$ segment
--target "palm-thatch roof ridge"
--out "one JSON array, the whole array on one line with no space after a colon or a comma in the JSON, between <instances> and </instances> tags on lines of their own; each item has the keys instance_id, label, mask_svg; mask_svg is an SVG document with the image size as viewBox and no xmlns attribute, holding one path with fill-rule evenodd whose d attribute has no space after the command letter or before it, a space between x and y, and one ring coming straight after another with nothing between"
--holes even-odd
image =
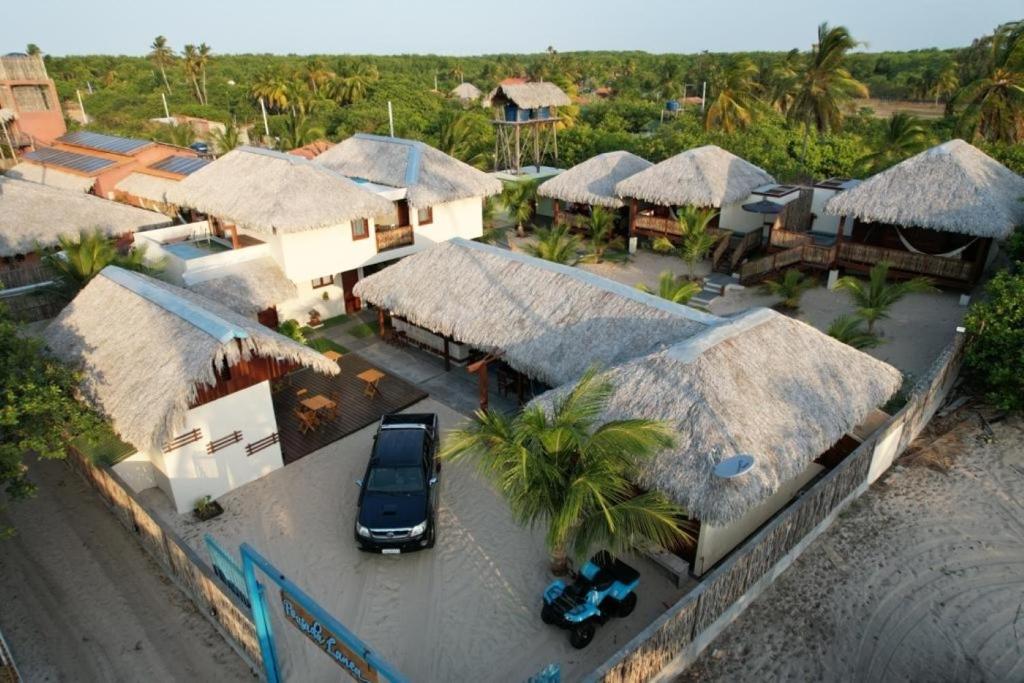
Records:
<instances>
[{"instance_id":1,"label":"palm-thatch roof ridge","mask_svg":"<svg viewBox=\"0 0 1024 683\"><path fill-rule=\"evenodd\" d=\"M931 148L871 177L854 188L836 195L824 206L827 214L851 216L862 221L953 232L979 237L1002 239L1008 237L1017 225L1024 224L1024 179L967 142L955 139Z\"/></svg>"},{"instance_id":2,"label":"palm-thatch roof ridge","mask_svg":"<svg viewBox=\"0 0 1024 683\"><path fill-rule=\"evenodd\" d=\"M269 256L233 265L228 269L219 269L217 277L187 285L188 289L220 303L229 308L243 315L252 316L259 312L293 298L298 294L296 285L284 275L277 263Z\"/></svg>"},{"instance_id":3,"label":"palm-thatch roof ridge","mask_svg":"<svg viewBox=\"0 0 1024 683\"><path fill-rule=\"evenodd\" d=\"M624 206L624 202L616 195L615 190L618 183L640 172L652 167L652 163L632 153L624 151L614 151L595 156L563 172L541 184L537 190L539 195L567 202L617 208Z\"/></svg>"},{"instance_id":4,"label":"palm-thatch roof ridge","mask_svg":"<svg viewBox=\"0 0 1024 683\"><path fill-rule=\"evenodd\" d=\"M390 201L359 186L343 175L299 156L252 147L240 147L226 154L185 178L167 193L167 200L174 205L189 207L251 230L264 233L298 232L337 225L349 221L388 213L394 207Z\"/></svg>"},{"instance_id":5,"label":"palm-thatch roof ridge","mask_svg":"<svg viewBox=\"0 0 1024 683\"><path fill-rule=\"evenodd\" d=\"M498 85L488 98L489 101L500 99L502 95L520 108L525 109L532 109L556 106L566 106L571 104L571 99L563 90L553 83L549 82L526 82L524 83L503 83Z\"/></svg>"},{"instance_id":6,"label":"palm-thatch roof ridge","mask_svg":"<svg viewBox=\"0 0 1024 683\"><path fill-rule=\"evenodd\" d=\"M492 196L501 192L502 185L500 181L420 141L365 134L356 134L318 156L314 162L348 177L365 179L375 183L407 189L406 197L413 208L425 208L460 199Z\"/></svg>"},{"instance_id":7,"label":"palm-thatch roof ridge","mask_svg":"<svg viewBox=\"0 0 1024 683\"><path fill-rule=\"evenodd\" d=\"M764 170L715 145L707 145L685 151L661 162L618 183L614 191L619 197L636 199L663 206L683 206L688 205L719 208L745 199L758 187L775 182L773 177Z\"/></svg>"},{"instance_id":8,"label":"palm-thatch roof ridge","mask_svg":"<svg viewBox=\"0 0 1024 683\"><path fill-rule=\"evenodd\" d=\"M55 168L27 162L22 162L5 171L7 176L15 179L39 183L56 188L86 193L91 190L96 181L95 177L84 176L59 170Z\"/></svg>"},{"instance_id":9,"label":"palm-thatch roof ridge","mask_svg":"<svg viewBox=\"0 0 1024 683\"><path fill-rule=\"evenodd\" d=\"M336 374L340 368L319 353L202 296L140 274L109 266L93 279L45 330L44 338L50 350L61 359L82 369L84 376L82 390L87 399L112 421L113 428L122 438L141 450L158 450L184 426L185 416L200 387L216 385L215 368L259 355L298 363L326 374Z\"/></svg>"},{"instance_id":10,"label":"palm-thatch roof ridge","mask_svg":"<svg viewBox=\"0 0 1024 683\"><path fill-rule=\"evenodd\" d=\"M73 236L84 230L99 230L106 235L115 236L148 228L165 226L171 223L169 218L161 214L125 205L79 192L60 189L37 183L0 176L0 256L34 252L38 246L50 247L57 244L61 236Z\"/></svg>"},{"instance_id":11,"label":"palm-thatch roof ridge","mask_svg":"<svg viewBox=\"0 0 1024 683\"><path fill-rule=\"evenodd\" d=\"M464 101L470 101L479 99L484 93L472 83L464 82L452 89L451 94L457 98Z\"/></svg>"},{"instance_id":12,"label":"palm-thatch roof ridge","mask_svg":"<svg viewBox=\"0 0 1024 683\"><path fill-rule=\"evenodd\" d=\"M577 269L494 247L457 238L428 248L358 282L355 295L427 329L482 350L503 353L502 358L519 371L553 386L574 380L593 364L607 367L678 342L719 321L717 317L643 293L626 286Z\"/></svg>"},{"instance_id":13,"label":"palm-thatch roof ridge","mask_svg":"<svg viewBox=\"0 0 1024 683\"><path fill-rule=\"evenodd\" d=\"M661 491L706 524L722 525L733 521L776 492L783 483L803 473L812 461L850 432L897 391L902 379L898 370L823 334L806 324L767 309L754 309L670 347L614 367L601 375L614 386L605 419L644 418L667 421L677 432L676 444L643 465L635 478L640 486ZM737 454L753 454L756 464L750 472L730 480L714 475L715 465ZM564 386L536 399L541 405L549 406Z\"/></svg>"},{"instance_id":14,"label":"palm-thatch roof ridge","mask_svg":"<svg viewBox=\"0 0 1024 683\"><path fill-rule=\"evenodd\" d=\"M135 172L130 174L116 184L114 189L135 197L160 203L169 203L167 199L167 193L180 181L175 179L143 173Z\"/></svg>"}]
</instances>

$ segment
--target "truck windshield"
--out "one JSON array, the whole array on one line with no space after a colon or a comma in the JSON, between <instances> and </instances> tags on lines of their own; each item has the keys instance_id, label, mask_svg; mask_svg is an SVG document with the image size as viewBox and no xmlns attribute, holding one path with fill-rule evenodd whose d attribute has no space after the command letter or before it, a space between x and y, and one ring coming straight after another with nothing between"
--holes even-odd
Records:
<instances>
[{"instance_id":1,"label":"truck windshield","mask_svg":"<svg viewBox=\"0 0 1024 683\"><path fill-rule=\"evenodd\" d=\"M425 489L422 468L414 466L407 467L379 467L371 469L366 488L368 492L385 493L419 493Z\"/></svg>"}]
</instances>

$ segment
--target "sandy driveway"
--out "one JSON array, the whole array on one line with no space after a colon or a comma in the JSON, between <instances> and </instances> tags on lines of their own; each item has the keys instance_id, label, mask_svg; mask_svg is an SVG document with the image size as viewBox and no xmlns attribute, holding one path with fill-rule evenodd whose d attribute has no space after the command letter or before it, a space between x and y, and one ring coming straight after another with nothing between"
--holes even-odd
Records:
<instances>
[{"instance_id":1,"label":"sandy driveway","mask_svg":"<svg viewBox=\"0 0 1024 683\"><path fill-rule=\"evenodd\" d=\"M708 648L680 680L759 681L769 680L836 681L1024 681L1024 418L1018 417L993 425L994 441L985 443L973 421L948 434L915 460L907 459L848 510L785 574ZM937 471L921 463L931 459L949 459L949 472Z\"/></svg>"},{"instance_id":2,"label":"sandy driveway","mask_svg":"<svg viewBox=\"0 0 1024 683\"><path fill-rule=\"evenodd\" d=\"M202 524L185 517L174 518L180 533L205 556L201 535L208 531L230 549L247 540L408 677L417 681L522 681L551 663L560 663L564 680L575 680L588 673L682 595L645 560L635 561L642 575L637 609L629 618L604 625L586 651L572 650L565 632L544 625L539 618L540 595L550 578L541 534L516 527L504 503L466 464L445 466L441 476L440 536L434 549L399 557L364 554L355 549L352 535L358 490L352 481L362 476L375 427L369 427L218 499L227 510L222 517ZM274 629L289 641L283 668L298 680L321 680L338 676L333 663L300 638L295 629L275 621ZM466 417L429 398L409 410L438 412L444 430L461 423ZM161 504L158 492L149 489L146 497L151 504ZM165 498L160 513L169 514Z\"/></svg>"},{"instance_id":3,"label":"sandy driveway","mask_svg":"<svg viewBox=\"0 0 1024 683\"><path fill-rule=\"evenodd\" d=\"M61 462L47 461L31 465L31 476L41 489L35 498L0 509L0 527L15 526L17 535L0 543L0 624L25 681L254 681L253 676L217 632L169 580L103 504L97 494Z\"/></svg>"}]
</instances>

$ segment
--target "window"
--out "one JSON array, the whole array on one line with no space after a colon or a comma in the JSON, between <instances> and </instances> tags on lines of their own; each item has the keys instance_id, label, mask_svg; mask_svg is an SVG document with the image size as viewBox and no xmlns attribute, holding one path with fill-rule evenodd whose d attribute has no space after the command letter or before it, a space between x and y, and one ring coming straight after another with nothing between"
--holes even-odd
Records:
<instances>
[{"instance_id":1,"label":"window","mask_svg":"<svg viewBox=\"0 0 1024 683\"><path fill-rule=\"evenodd\" d=\"M364 218L351 220L352 238L354 240L360 240L369 237L368 220Z\"/></svg>"},{"instance_id":2,"label":"window","mask_svg":"<svg viewBox=\"0 0 1024 683\"><path fill-rule=\"evenodd\" d=\"M432 207L417 209L417 221L420 226L431 224L433 222Z\"/></svg>"},{"instance_id":3,"label":"window","mask_svg":"<svg viewBox=\"0 0 1024 683\"><path fill-rule=\"evenodd\" d=\"M318 278L312 280L312 286L314 289L329 286L333 284L334 280L333 275L329 275Z\"/></svg>"}]
</instances>

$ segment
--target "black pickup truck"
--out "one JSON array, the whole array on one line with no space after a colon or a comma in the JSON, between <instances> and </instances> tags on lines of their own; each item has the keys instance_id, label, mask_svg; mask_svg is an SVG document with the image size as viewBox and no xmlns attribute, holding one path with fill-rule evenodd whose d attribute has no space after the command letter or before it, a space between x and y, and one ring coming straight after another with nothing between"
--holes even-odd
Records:
<instances>
[{"instance_id":1,"label":"black pickup truck","mask_svg":"<svg viewBox=\"0 0 1024 683\"><path fill-rule=\"evenodd\" d=\"M366 551L395 554L433 547L436 539L436 514L440 466L436 459L438 420L436 414L399 413L382 417L364 477L356 482L360 489L354 535L359 548Z\"/></svg>"}]
</instances>

